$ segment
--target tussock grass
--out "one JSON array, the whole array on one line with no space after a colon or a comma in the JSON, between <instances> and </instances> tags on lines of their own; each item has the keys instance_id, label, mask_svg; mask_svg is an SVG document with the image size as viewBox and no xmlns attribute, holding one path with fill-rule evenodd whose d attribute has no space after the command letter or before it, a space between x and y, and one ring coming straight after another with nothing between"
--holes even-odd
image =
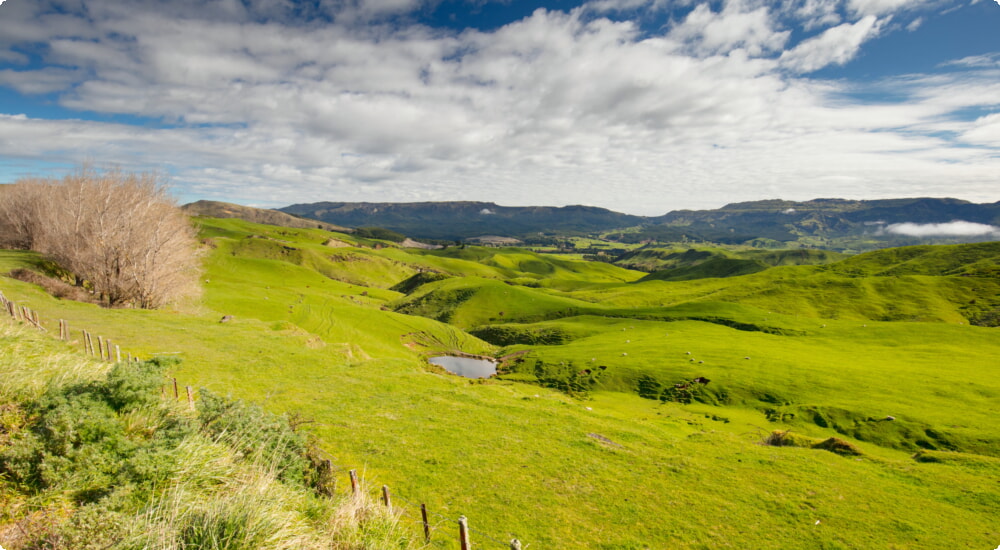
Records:
<instances>
[{"instance_id":1,"label":"tussock grass","mask_svg":"<svg viewBox=\"0 0 1000 550\"><path fill-rule=\"evenodd\" d=\"M30 400L39 397L49 388L94 380L105 374L109 368L107 364L91 360L78 353L52 346L50 342L37 338L37 329L23 325L16 325L4 318L0 323L0 401L11 403Z\"/></svg>"}]
</instances>

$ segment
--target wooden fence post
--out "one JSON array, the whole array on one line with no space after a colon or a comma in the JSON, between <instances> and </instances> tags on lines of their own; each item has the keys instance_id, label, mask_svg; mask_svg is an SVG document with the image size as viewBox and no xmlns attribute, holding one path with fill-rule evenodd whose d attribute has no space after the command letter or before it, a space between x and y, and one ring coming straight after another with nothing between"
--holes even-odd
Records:
<instances>
[{"instance_id":1,"label":"wooden fence post","mask_svg":"<svg viewBox=\"0 0 1000 550\"><path fill-rule=\"evenodd\" d=\"M359 483L356 471L352 469L349 472L352 490L352 495L357 495L360 490Z\"/></svg>"},{"instance_id":2,"label":"wooden fence post","mask_svg":"<svg viewBox=\"0 0 1000 550\"><path fill-rule=\"evenodd\" d=\"M463 515L458 519L461 550L470 550L471 548L468 531L467 518Z\"/></svg>"},{"instance_id":3,"label":"wooden fence post","mask_svg":"<svg viewBox=\"0 0 1000 550\"><path fill-rule=\"evenodd\" d=\"M98 338L98 352L98 356L102 361L104 358L104 342L103 337L99 335Z\"/></svg>"},{"instance_id":4,"label":"wooden fence post","mask_svg":"<svg viewBox=\"0 0 1000 550\"><path fill-rule=\"evenodd\" d=\"M119 363L121 362L121 358L120 347L117 345L115 345L115 348L116 362Z\"/></svg>"},{"instance_id":5,"label":"wooden fence post","mask_svg":"<svg viewBox=\"0 0 1000 550\"><path fill-rule=\"evenodd\" d=\"M105 339L106 349L106 357L108 362L112 362L112 342L108 338L106 341Z\"/></svg>"},{"instance_id":6,"label":"wooden fence post","mask_svg":"<svg viewBox=\"0 0 1000 550\"><path fill-rule=\"evenodd\" d=\"M427 512L426 504L421 503L421 513L422 517L425 540L426 544L430 542L430 529Z\"/></svg>"},{"instance_id":7,"label":"wooden fence post","mask_svg":"<svg viewBox=\"0 0 1000 550\"><path fill-rule=\"evenodd\" d=\"M175 400L179 398L178 386L177 379L173 377L173 388L174 392Z\"/></svg>"},{"instance_id":8,"label":"wooden fence post","mask_svg":"<svg viewBox=\"0 0 1000 550\"><path fill-rule=\"evenodd\" d=\"M382 493L383 501L386 507L391 509L391 499L389 490L388 486L384 485L382 487Z\"/></svg>"},{"instance_id":9,"label":"wooden fence post","mask_svg":"<svg viewBox=\"0 0 1000 550\"><path fill-rule=\"evenodd\" d=\"M187 398L189 406L192 410L194 409L193 392L192 387L190 386L186 386Z\"/></svg>"}]
</instances>

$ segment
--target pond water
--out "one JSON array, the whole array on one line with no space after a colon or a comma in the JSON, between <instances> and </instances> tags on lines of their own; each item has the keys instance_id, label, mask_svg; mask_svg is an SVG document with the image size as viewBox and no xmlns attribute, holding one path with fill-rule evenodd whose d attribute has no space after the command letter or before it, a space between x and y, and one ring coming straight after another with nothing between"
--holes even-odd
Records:
<instances>
[{"instance_id":1,"label":"pond water","mask_svg":"<svg viewBox=\"0 0 1000 550\"><path fill-rule=\"evenodd\" d=\"M487 378L496 373L496 364L490 360L475 359L463 357L447 356L429 357L430 363L440 366L448 371L461 376L469 378Z\"/></svg>"}]
</instances>

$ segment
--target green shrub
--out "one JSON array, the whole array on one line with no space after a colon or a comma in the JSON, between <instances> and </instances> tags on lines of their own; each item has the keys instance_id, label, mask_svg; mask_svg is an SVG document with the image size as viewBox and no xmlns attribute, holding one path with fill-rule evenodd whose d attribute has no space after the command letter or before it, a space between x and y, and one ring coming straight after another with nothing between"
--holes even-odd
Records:
<instances>
[{"instance_id":1,"label":"green shrub","mask_svg":"<svg viewBox=\"0 0 1000 550\"><path fill-rule=\"evenodd\" d=\"M244 456L274 468L281 479L302 483L308 462L305 457L307 447L305 438L293 430L285 417L272 414L255 405L218 396L206 389L200 389L198 406L199 418L207 433L216 440L225 443Z\"/></svg>"},{"instance_id":2,"label":"green shrub","mask_svg":"<svg viewBox=\"0 0 1000 550\"><path fill-rule=\"evenodd\" d=\"M108 375L105 384L108 403L118 412L143 406L154 406L160 403L159 389L164 382L164 374L168 367L180 362L177 358L157 358L139 363L117 363Z\"/></svg>"},{"instance_id":3,"label":"green shrub","mask_svg":"<svg viewBox=\"0 0 1000 550\"><path fill-rule=\"evenodd\" d=\"M189 420L175 414L160 401L157 390L162 381L163 363L118 364L103 381L52 387L37 400L27 405L31 419L0 453L0 471L31 494L53 489L64 491L79 503L95 502L123 488L151 490L168 478L176 463L173 450L178 441L195 432Z\"/></svg>"}]
</instances>

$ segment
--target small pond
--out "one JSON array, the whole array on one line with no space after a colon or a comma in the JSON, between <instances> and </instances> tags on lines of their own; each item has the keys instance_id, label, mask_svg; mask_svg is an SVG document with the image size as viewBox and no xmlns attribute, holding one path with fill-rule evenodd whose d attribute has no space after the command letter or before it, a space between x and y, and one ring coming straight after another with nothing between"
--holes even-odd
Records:
<instances>
[{"instance_id":1,"label":"small pond","mask_svg":"<svg viewBox=\"0 0 1000 550\"><path fill-rule=\"evenodd\" d=\"M428 358L430 363L440 366L448 371L461 376L469 378L487 378L496 373L496 364L492 361L486 360L452 356L440 356Z\"/></svg>"}]
</instances>

